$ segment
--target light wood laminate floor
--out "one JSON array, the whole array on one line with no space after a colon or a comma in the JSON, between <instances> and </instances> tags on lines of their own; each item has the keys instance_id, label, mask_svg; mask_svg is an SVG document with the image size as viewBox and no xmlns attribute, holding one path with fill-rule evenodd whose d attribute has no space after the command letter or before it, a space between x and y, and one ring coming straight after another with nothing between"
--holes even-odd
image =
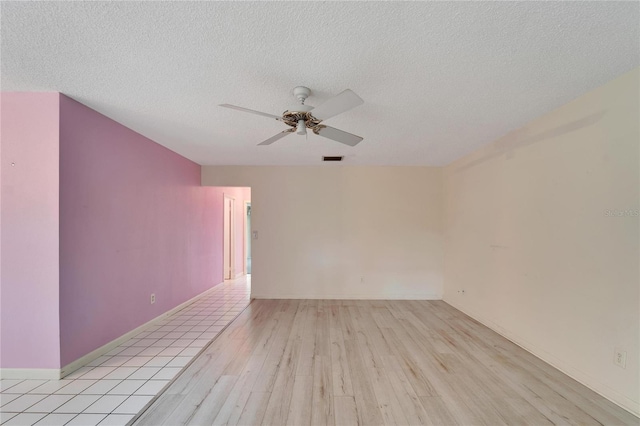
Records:
<instances>
[{"instance_id":1,"label":"light wood laminate floor","mask_svg":"<svg viewBox=\"0 0 640 426\"><path fill-rule=\"evenodd\" d=\"M392 424L404 425L435 424L488 425L517 424L540 425L556 424L607 425L640 423L637 418L442 301L338 301L316 300L255 300L166 390L135 422L140 425L209 425L213 424L272 425L369 425Z\"/></svg>"}]
</instances>

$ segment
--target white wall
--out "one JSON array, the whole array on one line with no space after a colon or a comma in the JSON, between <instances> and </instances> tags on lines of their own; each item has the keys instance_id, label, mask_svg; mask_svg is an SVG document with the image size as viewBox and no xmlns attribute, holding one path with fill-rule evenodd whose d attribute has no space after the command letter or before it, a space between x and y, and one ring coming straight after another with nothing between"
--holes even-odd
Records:
<instances>
[{"instance_id":1,"label":"white wall","mask_svg":"<svg viewBox=\"0 0 640 426\"><path fill-rule=\"evenodd\" d=\"M474 317L615 402L637 413L639 409L639 338L640 334L639 219L639 80L638 69L585 95L477 152L445 168L445 301ZM616 346L628 352L626 370L614 365L613 360ZM621 216L608 216L619 211Z\"/></svg>"},{"instance_id":2,"label":"white wall","mask_svg":"<svg viewBox=\"0 0 640 426\"><path fill-rule=\"evenodd\" d=\"M259 298L332 298L439 299L442 295L442 188L441 169L422 167L357 167L325 165L314 167L226 166L203 166L203 186L250 186L252 190L252 229L259 232L259 238L252 243L252 296Z\"/></svg>"}]
</instances>

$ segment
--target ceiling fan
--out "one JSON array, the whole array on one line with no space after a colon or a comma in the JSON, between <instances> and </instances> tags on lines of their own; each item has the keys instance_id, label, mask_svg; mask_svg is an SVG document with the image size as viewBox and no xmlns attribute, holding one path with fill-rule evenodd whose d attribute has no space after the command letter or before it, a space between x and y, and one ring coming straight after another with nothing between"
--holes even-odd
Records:
<instances>
[{"instance_id":1,"label":"ceiling fan","mask_svg":"<svg viewBox=\"0 0 640 426\"><path fill-rule=\"evenodd\" d=\"M220 106L254 114L265 116L282 122L291 127L257 145L269 145L294 132L300 135L307 135L307 128L312 130L317 135L325 137L350 146L354 146L364 139L363 138L341 130L321 124L325 120L349 110L365 102L352 91L347 89L315 108L304 104L305 100L312 93L308 87L299 86L293 89L294 96L298 99L299 103L279 116L227 104L221 104Z\"/></svg>"}]
</instances>

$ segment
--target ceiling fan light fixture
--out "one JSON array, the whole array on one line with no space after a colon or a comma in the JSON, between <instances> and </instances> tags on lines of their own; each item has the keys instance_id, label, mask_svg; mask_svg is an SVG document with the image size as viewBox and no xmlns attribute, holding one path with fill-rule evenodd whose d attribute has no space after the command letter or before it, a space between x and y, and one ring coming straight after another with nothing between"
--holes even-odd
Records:
<instances>
[{"instance_id":1,"label":"ceiling fan light fixture","mask_svg":"<svg viewBox=\"0 0 640 426\"><path fill-rule=\"evenodd\" d=\"M296 133L300 135L303 135L307 134L305 121L301 119L297 122Z\"/></svg>"}]
</instances>

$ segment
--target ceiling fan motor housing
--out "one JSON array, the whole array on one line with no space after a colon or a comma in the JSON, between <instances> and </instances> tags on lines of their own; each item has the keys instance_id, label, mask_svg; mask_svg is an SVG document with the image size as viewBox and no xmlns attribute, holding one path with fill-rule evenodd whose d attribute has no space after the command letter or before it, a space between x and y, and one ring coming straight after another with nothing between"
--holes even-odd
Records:
<instances>
[{"instance_id":1,"label":"ceiling fan motor housing","mask_svg":"<svg viewBox=\"0 0 640 426\"><path fill-rule=\"evenodd\" d=\"M284 123L293 128L299 130L300 122L303 121L305 128L314 129L322 121L315 118L311 113L314 107L303 104L308 96L310 96L311 92L309 88L302 86L298 86L293 89L293 93L300 103L292 107L283 113L282 119Z\"/></svg>"},{"instance_id":2,"label":"ceiling fan motor housing","mask_svg":"<svg viewBox=\"0 0 640 426\"><path fill-rule=\"evenodd\" d=\"M312 116L311 112L295 111L285 111L282 117L282 121L289 126L296 128L300 120L303 120L307 128L313 129L320 124L321 120L319 120Z\"/></svg>"}]
</instances>

